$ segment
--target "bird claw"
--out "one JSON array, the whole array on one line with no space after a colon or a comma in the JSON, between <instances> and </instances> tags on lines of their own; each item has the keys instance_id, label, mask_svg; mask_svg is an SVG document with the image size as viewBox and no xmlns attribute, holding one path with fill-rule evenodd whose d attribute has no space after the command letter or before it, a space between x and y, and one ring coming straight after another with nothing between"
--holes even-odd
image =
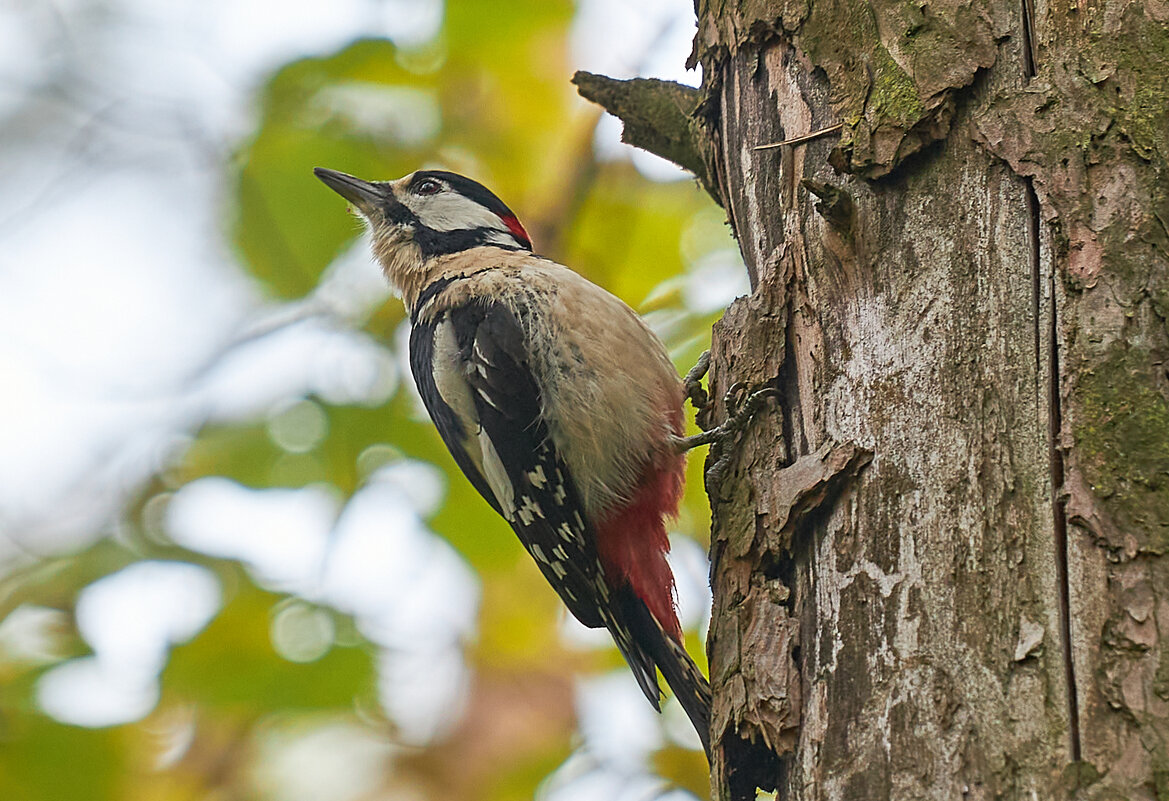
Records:
<instances>
[{"instance_id":1,"label":"bird claw","mask_svg":"<svg viewBox=\"0 0 1169 801\"><path fill-rule=\"evenodd\" d=\"M686 375L683 380L685 399L689 400L693 408L701 415L709 407L709 396L702 384L702 380L708 372L710 364L710 351L706 350L702 353L694 366Z\"/></svg>"},{"instance_id":2,"label":"bird claw","mask_svg":"<svg viewBox=\"0 0 1169 801\"><path fill-rule=\"evenodd\" d=\"M743 396L748 387L745 382L740 381L732 384L724 395L724 406L728 419L735 416L743 400Z\"/></svg>"},{"instance_id":3,"label":"bird claw","mask_svg":"<svg viewBox=\"0 0 1169 801\"><path fill-rule=\"evenodd\" d=\"M684 452L698 446L712 443L721 449L726 442L746 428L765 403L772 398L779 398L780 394L777 389L770 387L763 388L743 397L748 390L747 384L738 382L729 388L723 399L727 410L727 418L722 424L689 437L682 437L677 440L679 450Z\"/></svg>"},{"instance_id":4,"label":"bird claw","mask_svg":"<svg viewBox=\"0 0 1169 801\"><path fill-rule=\"evenodd\" d=\"M725 446L730 439L746 428L762 407L771 399L778 399L780 395L779 391L772 387L766 387L743 397L748 388L741 381L730 388L724 400L726 404L728 419L716 429L719 433L714 442L713 453L716 457L714 463L707 469L705 479L707 488L717 488L721 485L732 463L736 450Z\"/></svg>"},{"instance_id":5,"label":"bird claw","mask_svg":"<svg viewBox=\"0 0 1169 801\"><path fill-rule=\"evenodd\" d=\"M741 431L754 417L767 401L774 399L778 400L780 396L779 390L773 387L765 387L744 396L748 389L747 385L742 382L738 382L729 389L725 401L728 419L720 428L727 435Z\"/></svg>"},{"instance_id":6,"label":"bird claw","mask_svg":"<svg viewBox=\"0 0 1169 801\"><path fill-rule=\"evenodd\" d=\"M708 427L704 424L711 411L710 396L701 383L710 367L710 351L706 350L699 358L696 364L686 375L683 380L686 398L697 411L696 420L704 430L700 433L689 437L680 437L675 441L679 452L685 452L701 445L714 444L715 463L706 471L707 487L718 486L733 460L734 450L723 446L745 428L769 399L781 397L779 391L769 386L751 393L746 382L737 382L728 388L723 398L727 417L722 425Z\"/></svg>"}]
</instances>

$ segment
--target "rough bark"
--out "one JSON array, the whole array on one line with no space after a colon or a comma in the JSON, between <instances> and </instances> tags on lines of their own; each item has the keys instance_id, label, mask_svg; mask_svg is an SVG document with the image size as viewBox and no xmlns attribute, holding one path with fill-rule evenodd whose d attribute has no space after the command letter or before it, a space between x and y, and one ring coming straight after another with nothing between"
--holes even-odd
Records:
<instances>
[{"instance_id":1,"label":"rough bark","mask_svg":"<svg viewBox=\"0 0 1169 801\"><path fill-rule=\"evenodd\" d=\"M780 410L762 414L737 446L729 472L711 476L714 613L709 643L715 701L713 785L717 799L754 798L757 787L794 799L1169 799L1169 173L1169 7L1161 0L1094 2L897 3L892 0L700 0L695 54L707 81L694 115L710 140L691 147L739 240L755 291L732 306L713 333L712 397L736 382L773 385L783 393ZM763 151L757 147L839 125L840 133Z\"/></svg>"}]
</instances>

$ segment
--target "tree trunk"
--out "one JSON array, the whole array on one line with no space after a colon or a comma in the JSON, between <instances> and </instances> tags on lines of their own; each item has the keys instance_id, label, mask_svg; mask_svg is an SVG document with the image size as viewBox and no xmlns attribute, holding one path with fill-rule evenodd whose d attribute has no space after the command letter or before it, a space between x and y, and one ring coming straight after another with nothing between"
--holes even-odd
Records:
<instances>
[{"instance_id":1,"label":"tree trunk","mask_svg":"<svg viewBox=\"0 0 1169 801\"><path fill-rule=\"evenodd\" d=\"M734 303L714 332L711 384L715 419L725 414L720 398L734 382L778 387L780 408L760 415L730 455L729 470L710 473L714 609L709 648L714 699L715 798L754 799L758 787L792 799L1169 799L1169 183L1169 9L1162 0L1095 2L894 3L887 0L700 1L695 57L705 66L703 91L646 121L626 107L627 138L693 168L728 213L753 281L753 294ZM757 147L825 130L820 136L769 149ZM667 131L668 149L643 134Z\"/></svg>"}]
</instances>

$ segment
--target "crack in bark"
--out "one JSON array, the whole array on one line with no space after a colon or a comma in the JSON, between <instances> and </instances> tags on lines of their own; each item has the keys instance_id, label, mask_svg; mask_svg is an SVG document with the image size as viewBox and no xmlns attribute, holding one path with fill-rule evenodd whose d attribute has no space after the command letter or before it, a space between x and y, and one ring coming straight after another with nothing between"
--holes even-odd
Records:
<instances>
[{"instance_id":1,"label":"crack in bark","mask_svg":"<svg viewBox=\"0 0 1169 801\"><path fill-rule=\"evenodd\" d=\"M1036 59L1034 29L1034 0L1022 0L1022 25L1024 72L1028 80L1036 75Z\"/></svg>"},{"instance_id":2,"label":"crack in bark","mask_svg":"<svg viewBox=\"0 0 1169 801\"><path fill-rule=\"evenodd\" d=\"M1070 754L1073 762L1080 762L1082 753L1079 705L1071 625L1068 528L1067 515L1062 495L1065 477L1064 458L1059 444L1062 426L1059 337L1055 275L1053 270L1049 279L1050 311L1048 325L1048 368L1049 464L1052 499L1052 515L1055 544L1057 581L1059 586L1059 607L1060 635L1067 696ZM1028 214L1028 238L1031 266L1037 376L1041 374L1041 324L1039 301L1041 281L1040 233L1042 229L1040 201L1031 175L1023 178ZM1033 0L1021 0L1023 71L1028 83L1037 75L1037 57Z\"/></svg>"},{"instance_id":3,"label":"crack in bark","mask_svg":"<svg viewBox=\"0 0 1169 801\"><path fill-rule=\"evenodd\" d=\"M1067 517L1063 497L1064 473L1064 459L1059 443L1062 426L1062 414L1060 392L1060 361L1055 286L1055 275L1053 271L1050 280L1051 296L1049 358L1050 384L1049 388L1050 462L1053 524L1055 535L1056 564L1060 595L1059 604L1062 646L1067 690L1070 746L1072 762L1079 762L1082 754L1079 719L1079 704L1072 640L1070 602L1069 552ZM1027 183L1034 209L1034 214L1038 215L1039 204L1029 178ZM1033 241L1033 249L1038 249L1038 237Z\"/></svg>"},{"instance_id":4,"label":"crack in bark","mask_svg":"<svg viewBox=\"0 0 1169 801\"><path fill-rule=\"evenodd\" d=\"M1064 503L1065 465L1059 442L1062 428L1062 413L1060 391L1060 363L1055 276L1054 271L1049 279L1050 312L1048 322L1047 366L1049 378L1047 391L1050 483L1052 495L1052 515L1059 601L1060 636L1067 695L1070 754L1073 762L1081 761L1081 750L1079 703L1071 627L1068 524ZM1027 176L1024 180L1026 202L1028 209L1028 234L1032 275L1034 322L1037 375L1041 375L1041 320L1039 298L1041 282L1040 256L1041 207L1032 179Z\"/></svg>"}]
</instances>

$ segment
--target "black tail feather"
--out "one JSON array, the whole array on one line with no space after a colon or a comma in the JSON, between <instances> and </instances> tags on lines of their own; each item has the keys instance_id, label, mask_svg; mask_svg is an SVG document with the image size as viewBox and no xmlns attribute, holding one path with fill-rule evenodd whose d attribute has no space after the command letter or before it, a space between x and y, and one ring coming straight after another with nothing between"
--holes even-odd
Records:
<instances>
[{"instance_id":1,"label":"black tail feather","mask_svg":"<svg viewBox=\"0 0 1169 801\"><path fill-rule=\"evenodd\" d=\"M619 648L632 670L647 698L655 708L660 710L660 693L655 667L659 669L697 731L709 762L710 756L710 722L711 690L708 682L681 644L667 634L642 601L628 585L614 592L612 600L620 620L608 625Z\"/></svg>"}]
</instances>

